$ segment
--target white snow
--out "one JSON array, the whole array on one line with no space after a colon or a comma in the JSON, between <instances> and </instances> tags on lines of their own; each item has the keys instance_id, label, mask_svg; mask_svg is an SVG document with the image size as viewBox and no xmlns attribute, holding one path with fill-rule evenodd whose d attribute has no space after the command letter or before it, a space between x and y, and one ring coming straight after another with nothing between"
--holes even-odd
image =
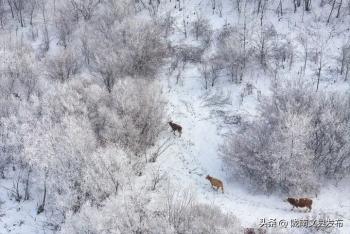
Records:
<instances>
[{"instance_id":1,"label":"white snow","mask_svg":"<svg viewBox=\"0 0 350 234\"><path fill-rule=\"evenodd\" d=\"M276 218L277 220L306 219L312 219L316 215L325 212L331 217L345 220L341 233L348 233L350 229L350 186L345 181L337 186L329 186L323 189L317 198L313 198L314 202L312 212L306 213L302 210L291 211L291 206L276 195L269 196L256 193L240 182L233 180L225 168L219 153L219 147L223 140L223 134L226 129L221 129L224 121L210 114L213 108L207 106L203 100L208 91L204 90L201 79L194 69L189 68L182 78L180 85L174 85L175 78L166 80L172 84L164 84L165 87L172 87L166 91L169 98L169 114L174 122L181 124L184 130L181 137L173 136L173 147L158 159L162 170L166 172L172 180L179 184L190 186L201 201L220 206L224 211L232 213L237 216L245 227L252 227L260 224L260 219ZM232 112L248 115L254 115L254 104L258 101L252 96L240 106L236 100L239 99L238 87L232 84L223 86L219 85L209 92L218 92L222 90L231 91L233 99L232 104L222 108L233 110ZM209 182L204 178L207 174L220 179L224 182L225 194L212 189ZM169 135L173 134L169 130ZM230 127L226 125L224 128Z\"/></svg>"},{"instance_id":2,"label":"white snow","mask_svg":"<svg viewBox=\"0 0 350 234\"><path fill-rule=\"evenodd\" d=\"M278 220L305 219L311 219L326 212L332 219L344 219L344 227L340 228L338 233L350 233L350 179L345 179L337 185L326 185L317 196L313 198L313 210L309 213L299 210L291 211L291 206L283 201L284 197L276 195L266 195L255 192L248 185L234 179L224 164L220 155L220 147L224 140L227 133L236 130L236 126L225 123L220 111L230 115L240 115L244 119L255 118L258 114L256 108L258 104L257 95L257 90L261 91L264 96L269 94L270 81L266 76L255 71L248 71L242 85L230 83L227 79L219 80L215 86L205 90L197 66L188 64L181 74L180 83L176 84L176 74L169 75L166 71L159 78L165 95L168 99L168 113L172 121L179 124L183 127L182 136L174 136L170 130L162 135L160 141L170 138L171 145L169 149L158 158L153 168L159 166L160 170L167 175L170 181L183 187L191 187L199 201L217 205L226 212L231 213L238 217L244 227L258 226L262 218L274 218ZM18 203L10 198L7 188L12 188L12 180L0 180L0 233L48 233L45 227L48 214L36 215L36 204L35 199ZM220 28L227 22L236 22L238 18L229 1L222 1L224 6L223 17L212 14L208 1L192 0L182 12L172 9L172 3L168 6L177 20L177 27L181 29L181 22L183 15L193 12L200 12L209 18L214 29ZM295 39L296 22L301 13L294 18L282 18L279 22L274 16L267 20L274 23L279 32L287 33L290 38ZM340 92L349 90L349 84L324 82L321 87L330 91ZM206 174L223 180L225 192L216 191L212 189L209 182L205 178ZM246 96L241 103L241 94L247 81L252 83L255 88L252 95ZM229 101L219 105L211 105L207 98L216 96L221 97L229 97ZM178 31L173 39L175 43L185 43L194 44L193 38L183 39ZM305 24L315 16L305 15L303 19ZM288 77L296 71L287 71L280 77ZM146 177L150 175L151 169L146 172ZM339 41L334 40L335 45L340 45ZM194 20L192 14L188 21ZM166 12L165 8L160 11ZM322 33L327 33L325 29Z\"/></svg>"}]
</instances>

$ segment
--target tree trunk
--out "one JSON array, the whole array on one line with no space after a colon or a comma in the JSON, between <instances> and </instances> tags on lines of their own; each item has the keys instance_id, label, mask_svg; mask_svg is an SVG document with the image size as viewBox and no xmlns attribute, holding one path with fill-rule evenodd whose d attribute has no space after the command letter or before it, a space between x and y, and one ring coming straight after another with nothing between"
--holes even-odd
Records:
<instances>
[{"instance_id":1,"label":"tree trunk","mask_svg":"<svg viewBox=\"0 0 350 234\"><path fill-rule=\"evenodd\" d=\"M29 200L30 196L29 191L29 182L31 170L31 168L29 168L28 171L26 180L25 185L25 191L24 200Z\"/></svg>"},{"instance_id":2,"label":"tree trunk","mask_svg":"<svg viewBox=\"0 0 350 234\"><path fill-rule=\"evenodd\" d=\"M318 70L317 73L317 81L316 92L318 91L319 87L320 80L322 69L322 60L323 54L322 54L323 52L321 51L320 57Z\"/></svg>"},{"instance_id":3,"label":"tree trunk","mask_svg":"<svg viewBox=\"0 0 350 234\"><path fill-rule=\"evenodd\" d=\"M348 79L349 68L349 64L347 64L346 67L346 69L344 81L347 81Z\"/></svg>"},{"instance_id":4,"label":"tree trunk","mask_svg":"<svg viewBox=\"0 0 350 234\"><path fill-rule=\"evenodd\" d=\"M259 0L258 5L257 11L258 9L257 14L261 13L260 12L261 4L262 0Z\"/></svg>"},{"instance_id":5,"label":"tree trunk","mask_svg":"<svg viewBox=\"0 0 350 234\"><path fill-rule=\"evenodd\" d=\"M46 183L46 179L45 177L44 186L44 191L42 203L40 204L37 210L37 214L38 214L42 213L45 209L46 197L47 192Z\"/></svg>"},{"instance_id":6,"label":"tree trunk","mask_svg":"<svg viewBox=\"0 0 350 234\"><path fill-rule=\"evenodd\" d=\"M311 9L311 0L304 0L305 7L305 11L309 12Z\"/></svg>"},{"instance_id":7,"label":"tree trunk","mask_svg":"<svg viewBox=\"0 0 350 234\"><path fill-rule=\"evenodd\" d=\"M336 18L339 18L340 16L340 11L342 6L342 2L344 1L340 0L338 7Z\"/></svg>"},{"instance_id":8,"label":"tree trunk","mask_svg":"<svg viewBox=\"0 0 350 234\"><path fill-rule=\"evenodd\" d=\"M283 16L283 9L282 0L280 0L278 7L278 11L281 17Z\"/></svg>"},{"instance_id":9,"label":"tree trunk","mask_svg":"<svg viewBox=\"0 0 350 234\"><path fill-rule=\"evenodd\" d=\"M327 21L327 25L329 23L331 16L333 12L336 0L333 0L332 7L329 15Z\"/></svg>"},{"instance_id":10,"label":"tree trunk","mask_svg":"<svg viewBox=\"0 0 350 234\"><path fill-rule=\"evenodd\" d=\"M11 0L7 0L9 6L11 11L12 18L14 18L13 6L12 5Z\"/></svg>"},{"instance_id":11,"label":"tree trunk","mask_svg":"<svg viewBox=\"0 0 350 234\"><path fill-rule=\"evenodd\" d=\"M342 48L342 57L341 64L340 75L342 75L344 71L345 59L345 55L346 51L345 53L345 48Z\"/></svg>"}]
</instances>

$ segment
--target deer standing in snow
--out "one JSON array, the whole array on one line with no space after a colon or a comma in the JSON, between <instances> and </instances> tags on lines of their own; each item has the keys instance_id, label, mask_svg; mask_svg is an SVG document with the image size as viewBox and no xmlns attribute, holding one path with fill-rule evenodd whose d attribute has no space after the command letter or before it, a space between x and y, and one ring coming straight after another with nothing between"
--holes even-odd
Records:
<instances>
[{"instance_id":1,"label":"deer standing in snow","mask_svg":"<svg viewBox=\"0 0 350 234\"><path fill-rule=\"evenodd\" d=\"M182 133L182 128L181 126L177 124L172 122L171 120L169 123L168 121L168 123L172 129L172 130L175 136L175 132L178 131L180 138Z\"/></svg>"},{"instance_id":2,"label":"deer standing in snow","mask_svg":"<svg viewBox=\"0 0 350 234\"><path fill-rule=\"evenodd\" d=\"M224 193L223 182L220 180L212 177L208 175L207 174L206 179L208 179L209 180L213 188L217 190L220 188L221 188L222 192L223 193Z\"/></svg>"}]
</instances>

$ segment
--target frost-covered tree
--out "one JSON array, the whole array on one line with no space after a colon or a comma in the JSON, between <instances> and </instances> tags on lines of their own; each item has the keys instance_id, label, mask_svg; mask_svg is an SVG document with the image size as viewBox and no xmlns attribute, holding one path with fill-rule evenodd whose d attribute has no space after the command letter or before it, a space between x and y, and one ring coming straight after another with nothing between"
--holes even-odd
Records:
<instances>
[{"instance_id":1,"label":"frost-covered tree","mask_svg":"<svg viewBox=\"0 0 350 234\"><path fill-rule=\"evenodd\" d=\"M55 26L57 34L58 42L58 44L62 45L65 49L71 41L72 39L72 34L77 25L78 21L78 18L76 14L69 6L70 6L67 2L63 1L56 6L57 7L55 21Z\"/></svg>"},{"instance_id":2,"label":"frost-covered tree","mask_svg":"<svg viewBox=\"0 0 350 234\"><path fill-rule=\"evenodd\" d=\"M175 17L171 15L171 12L167 12L164 16L159 19L160 21L160 25L163 29L164 35L166 39L169 35L169 34L173 32L175 27L174 28L175 22Z\"/></svg>"},{"instance_id":3,"label":"frost-covered tree","mask_svg":"<svg viewBox=\"0 0 350 234\"><path fill-rule=\"evenodd\" d=\"M103 207L100 209L86 205L82 208L81 212L75 215L71 213L68 214L67 222L62 226L62 233L133 233L170 233L168 234L183 233L230 233L237 234L243 231L238 220L235 216L222 213L217 207L198 203L188 192L173 192L172 195L165 195L167 199L161 198L154 209L149 206L149 197L142 191L133 191L134 194L125 193L122 197L114 197L105 202Z\"/></svg>"},{"instance_id":4,"label":"frost-covered tree","mask_svg":"<svg viewBox=\"0 0 350 234\"><path fill-rule=\"evenodd\" d=\"M249 40L247 32L244 26L243 29L232 27L225 27L218 37L217 54L221 59L226 70L230 76L232 82L238 83L242 81L244 72L250 58L251 45L248 44Z\"/></svg>"},{"instance_id":5,"label":"frost-covered tree","mask_svg":"<svg viewBox=\"0 0 350 234\"><path fill-rule=\"evenodd\" d=\"M59 97L58 102L62 101L65 103L59 103L67 110L62 113L60 118L54 117L58 114L50 108L45 107L42 111L43 116L35 121L30 121L23 125L19 125L22 136L24 160L29 163L32 171L41 179L37 181L43 186L42 191L42 200L38 209L38 214L45 209L77 212L83 204L87 201L97 205L111 195L115 195L124 184L125 180L121 178L120 174L127 175L131 170L125 153L118 146L114 146L98 149L95 135L90 121L88 117L82 100L78 101L79 99L70 87L62 87L65 92L65 97ZM73 100L81 106L80 110L71 105Z\"/></svg>"},{"instance_id":6,"label":"frost-covered tree","mask_svg":"<svg viewBox=\"0 0 350 234\"><path fill-rule=\"evenodd\" d=\"M47 76L54 80L56 80L60 82L64 82L68 80L78 73L80 69L81 65L81 62L79 61L79 57L73 49L69 48L67 48L54 57L49 59L46 66Z\"/></svg>"},{"instance_id":7,"label":"frost-covered tree","mask_svg":"<svg viewBox=\"0 0 350 234\"><path fill-rule=\"evenodd\" d=\"M197 12L197 17L195 21L192 22L192 26L191 31L195 37L197 41L199 38L203 38L205 41L205 37L209 37L211 33L211 27L208 19L207 19L202 16L198 15L198 13Z\"/></svg>"},{"instance_id":8,"label":"frost-covered tree","mask_svg":"<svg viewBox=\"0 0 350 234\"><path fill-rule=\"evenodd\" d=\"M165 106L165 102L161 94L157 89L157 84L149 84L145 81L132 81L124 80L117 85L111 95L106 96L102 96L98 104L91 106L89 114L99 141L103 144L110 142L118 143L123 147L138 155L143 154L145 150L149 146L154 144L160 132L164 129L165 125L160 125L164 117Z\"/></svg>"},{"instance_id":9,"label":"frost-covered tree","mask_svg":"<svg viewBox=\"0 0 350 234\"><path fill-rule=\"evenodd\" d=\"M77 15L81 16L84 20L85 21L87 21L91 19L94 13L97 9L99 5L101 2L101 0L71 0L70 2L73 8Z\"/></svg>"},{"instance_id":10,"label":"frost-covered tree","mask_svg":"<svg viewBox=\"0 0 350 234\"><path fill-rule=\"evenodd\" d=\"M341 53L338 59L338 60L340 64L340 76L341 74L346 82L348 80L348 76L350 67L350 47L348 42L341 47Z\"/></svg>"},{"instance_id":11,"label":"frost-covered tree","mask_svg":"<svg viewBox=\"0 0 350 234\"><path fill-rule=\"evenodd\" d=\"M339 110L349 105L348 101L343 101L332 95L322 98L325 94L316 95L310 88L310 86L299 80L281 85L274 86L272 96L262 102L260 110L261 118L250 122L243 124L238 132L228 139L223 149L223 157L229 165L235 168L239 177L248 178L260 191L269 192L278 191L292 195L311 194L318 191L322 179L329 178L338 180L349 174L350 164L350 157L346 156L345 152L349 153L349 142L347 126L349 126L349 111L340 114ZM329 113L334 113L331 118ZM339 127L334 127L335 122ZM338 139L334 137L337 134Z\"/></svg>"},{"instance_id":12,"label":"frost-covered tree","mask_svg":"<svg viewBox=\"0 0 350 234\"><path fill-rule=\"evenodd\" d=\"M270 55L272 48L272 44L274 39L277 35L276 29L275 29L273 25L268 25L270 26L261 26L259 33L258 32L257 37L255 40L255 44L256 48L257 58L261 66L265 69L269 65L268 63L268 59Z\"/></svg>"},{"instance_id":13,"label":"frost-covered tree","mask_svg":"<svg viewBox=\"0 0 350 234\"><path fill-rule=\"evenodd\" d=\"M151 24L151 22L140 22L133 20L129 20L122 23L116 22L108 27L96 25L97 29L102 33L91 39L88 46L92 52L93 56L90 57L90 66L92 70L100 75L109 93L111 93L116 80L126 76L138 77L139 76L150 78L154 77L159 67L163 62L166 55L166 50L164 42L159 32L160 28Z\"/></svg>"},{"instance_id":14,"label":"frost-covered tree","mask_svg":"<svg viewBox=\"0 0 350 234\"><path fill-rule=\"evenodd\" d=\"M23 99L28 101L32 95L39 90L38 83L38 73L35 67L36 63L32 62L34 58L31 53L30 49L26 47L21 47L23 48L18 48L18 51L14 53L9 53L13 56L9 58L4 57L5 61L3 65L4 69L2 76L2 81L0 85L0 88L4 94L18 98L19 100Z\"/></svg>"}]
</instances>

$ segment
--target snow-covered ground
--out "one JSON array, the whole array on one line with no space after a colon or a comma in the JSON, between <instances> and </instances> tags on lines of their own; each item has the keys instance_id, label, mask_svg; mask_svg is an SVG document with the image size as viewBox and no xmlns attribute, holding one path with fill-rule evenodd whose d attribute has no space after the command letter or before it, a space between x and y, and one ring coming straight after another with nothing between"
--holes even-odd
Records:
<instances>
[{"instance_id":1,"label":"snow-covered ground","mask_svg":"<svg viewBox=\"0 0 350 234\"><path fill-rule=\"evenodd\" d=\"M250 191L248 187L233 179L225 167L219 153L219 149L227 132L235 129L235 125L225 124L224 119L217 113L218 109L230 114L240 114L244 119L256 114L255 107L258 102L256 92L244 99L242 103L240 101L241 85L220 83L209 91L203 88L203 82L195 66L188 66L177 85L175 77L164 75L161 80L163 91L168 98L168 105L169 115L173 121L182 125L183 132L181 137L173 135L170 130L162 135L162 140L170 138L171 145L167 151L159 157L153 168L157 168L168 177L173 184L179 185L183 188L189 187L201 202L217 205L226 212L231 213L238 217L244 227L260 226L260 219L273 219L289 221L293 219L314 219L325 213L333 219L344 219L344 227L339 229L340 233L350 233L350 201L349 197L350 191L349 181L344 181L336 187L328 186L322 189L317 198L313 198L314 202L313 209L310 213L306 213L302 210L291 211L291 206L280 197L275 195L268 196ZM14 199L10 200L9 192L6 188L12 188L12 180L2 180L0 192L0 233L44 233L48 231L46 213L36 215L36 205L34 200L17 203ZM209 182L204 177L209 174L224 181L224 194L212 189ZM218 106L207 100L215 95L219 97L230 97L230 101ZM267 91L266 83L257 83L256 88Z\"/></svg>"},{"instance_id":2,"label":"snow-covered ground","mask_svg":"<svg viewBox=\"0 0 350 234\"><path fill-rule=\"evenodd\" d=\"M313 199L313 210L309 213L299 210L291 211L291 206L282 200L286 199L275 195L269 196L250 191L248 187L231 177L220 156L219 149L228 130L235 130L235 125L224 124L224 119L215 114L218 109L230 114L238 114L247 119L257 113L255 109L257 102L256 91L251 95L244 98L244 102L240 103L240 86L233 84L222 83L208 91L203 88L203 81L195 68L190 66L183 74L178 85L175 84L175 77L163 80L164 87L166 94L169 98L169 115L173 121L182 125L183 132L181 137L175 136L169 131L173 144L167 152L158 159L161 170L165 172L174 183L190 187L201 201L220 206L224 211L235 214L241 221L244 227L260 226L260 219L273 219L289 221L293 219L320 219L325 212L332 219L344 219L344 227L339 229L340 233L350 233L350 201L349 197L350 191L349 181L344 181L336 187L331 185L323 188L318 196ZM205 178L207 174L223 180L225 190L223 194L212 189L209 182ZM225 96L225 94L230 96L230 102L218 106L206 101L211 95ZM257 89L267 91L266 83L255 82Z\"/></svg>"},{"instance_id":3,"label":"snow-covered ground","mask_svg":"<svg viewBox=\"0 0 350 234\"><path fill-rule=\"evenodd\" d=\"M264 95L269 94L270 79L262 74L257 74L253 71L248 71L242 84L234 84L225 79L220 80L206 91L197 65L187 64L185 70L181 72L179 83L176 83L176 72L170 74L166 71L158 76L164 93L168 100L168 113L172 121L179 124L183 127L182 136L174 136L170 130L162 134L159 141L163 142L169 139L170 146L157 160L140 180L147 178L152 173L152 169L158 168L172 183L191 190L201 202L218 205L223 211L233 214L238 217L244 227L252 227L259 226L261 219L273 219L289 221L293 219L317 219L324 218L324 213L331 219L343 219L344 227L338 229L339 233L350 234L350 178L341 181L337 186L331 185L324 186L317 197L313 197L313 209L309 214L301 210L291 210L291 206L283 201L284 197L276 195L264 195L251 190L249 186L232 178L231 173L225 166L220 154L220 148L227 134L236 130L236 125L225 122L225 116L241 116L243 120L253 118L258 115L256 108L258 104L258 90ZM12 188L12 180L0 180L0 233L48 233L47 220L51 218L48 213L36 214L37 202L40 198L17 202L10 196L8 189ZM161 9L160 16L170 9L176 19L177 29L181 28L183 18L190 22L195 19L193 12L199 12L209 18L214 30L228 23L236 23L240 21L233 8L231 1L223 1L223 18L216 14L212 14L209 1L192 0L181 12L173 8L173 3ZM281 17L278 21L277 17L267 15L267 21L273 22L278 31L287 34L292 40L296 38L294 32L300 25L300 16L305 24L314 17L297 13L294 19ZM335 83L326 81L320 86L328 91L349 90L349 85L342 82ZM205 178L207 174L220 179L224 182L224 193L212 189L209 182ZM178 30L172 38L174 43L197 44L192 37L184 39L182 34ZM254 85L253 93L242 99L241 95L247 82ZM339 48L342 35L334 38L331 44ZM281 76L290 77L298 71L289 71ZM327 34L328 30L319 30L321 34ZM311 75L312 71L307 71L307 76ZM339 31L346 30L339 27Z\"/></svg>"},{"instance_id":4,"label":"snow-covered ground","mask_svg":"<svg viewBox=\"0 0 350 234\"><path fill-rule=\"evenodd\" d=\"M9 200L7 190L3 188L9 186L10 189L12 185L10 181L4 182L3 180L1 186L5 186L0 189L0 233L44 233L47 229L45 224L46 218L43 214L38 216L36 213L36 205L34 201L25 201L19 203L13 200Z\"/></svg>"}]
</instances>

